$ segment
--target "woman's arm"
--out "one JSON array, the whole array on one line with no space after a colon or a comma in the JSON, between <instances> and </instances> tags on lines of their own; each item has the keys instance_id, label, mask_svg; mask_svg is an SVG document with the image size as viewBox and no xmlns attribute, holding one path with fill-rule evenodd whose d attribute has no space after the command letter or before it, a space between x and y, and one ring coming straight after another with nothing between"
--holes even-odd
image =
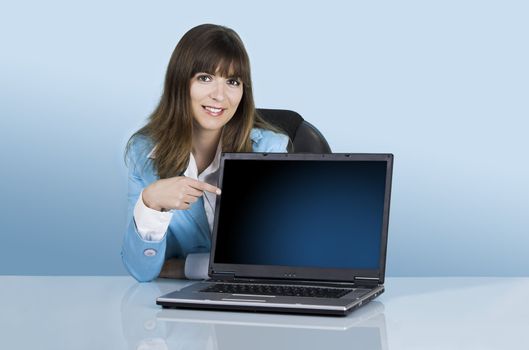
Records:
<instances>
[{"instance_id":1,"label":"woman's arm","mask_svg":"<svg viewBox=\"0 0 529 350\"><path fill-rule=\"evenodd\" d=\"M134 218L134 210L143 188L147 185L142 173L143 167L136 153L135 144L129 151L127 162L128 164L128 192L127 229L123 241L121 254L124 265L130 274L137 280L141 282L150 281L158 277L163 265L165 259L166 241L166 234L161 240L151 241L144 239L138 231Z\"/></svg>"}]
</instances>

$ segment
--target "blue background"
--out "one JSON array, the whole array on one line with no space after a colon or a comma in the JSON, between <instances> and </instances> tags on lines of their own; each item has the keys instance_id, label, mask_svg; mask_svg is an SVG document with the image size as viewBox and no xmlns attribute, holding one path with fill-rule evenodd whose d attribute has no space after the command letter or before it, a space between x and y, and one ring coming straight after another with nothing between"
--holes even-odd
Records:
<instances>
[{"instance_id":1,"label":"blue background","mask_svg":"<svg viewBox=\"0 0 529 350\"><path fill-rule=\"evenodd\" d=\"M119 254L126 223L126 171L122 157L127 138L142 125L160 97L165 69L175 44L189 28L208 21L233 27L244 40L251 59L257 107L294 109L321 130L335 152L390 152L395 154L394 181L389 232L387 276L529 276L528 182L529 50L527 43L529 5L524 1L292 1L245 2L241 1L159 2L119 1L105 2L97 0L88 2L52 1L21 1L4 4L0 13L0 152L1 235L0 274L54 274L126 275Z\"/></svg>"}]
</instances>

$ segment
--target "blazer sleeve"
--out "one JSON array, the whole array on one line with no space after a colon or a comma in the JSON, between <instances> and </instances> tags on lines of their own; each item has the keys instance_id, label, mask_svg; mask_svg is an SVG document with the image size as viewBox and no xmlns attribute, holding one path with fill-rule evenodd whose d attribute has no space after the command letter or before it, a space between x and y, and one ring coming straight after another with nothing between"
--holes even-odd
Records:
<instances>
[{"instance_id":1,"label":"blazer sleeve","mask_svg":"<svg viewBox=\"0 0 529 350\"><path fill-rule=\"evenodd\" d=\"M122 245L121 255L124 266L133 277L140 282L145 282L150 281L158 277L162 268L165 258L167 232L161 241L149 241L142 239L137 229L134 219L134 207L142 190L147 184L142 176L143 162L139 161L146 158L143 152L138 152L136 145L132 145L127 156L128 174L128 192L127 225Z\"/></svg>"}]
</instances>

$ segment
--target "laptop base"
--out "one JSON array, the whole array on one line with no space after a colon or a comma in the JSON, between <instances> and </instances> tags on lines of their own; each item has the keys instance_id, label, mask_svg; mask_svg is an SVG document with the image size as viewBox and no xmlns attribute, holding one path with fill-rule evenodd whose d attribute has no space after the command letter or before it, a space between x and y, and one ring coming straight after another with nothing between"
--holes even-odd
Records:
<instances>
[{"instance_id":1,"label":"laptop base","mask_svg":"<svg viewBox=\"0 0 529 350\"><path fill-rule=\"evenodd\" d=\"M327 316L344 316L371 301L384 292L384 286L378 286L369 291L362 297L355 300L344 300L343 305L328 305L304 304L301 297L298 303L287 303L283 304L274 302L264 302L256 297L255 300L251 300L233 297L231 301L219 300L212 300L205 297L190 298L190 295L184 291L176 291L157 298L156 303L164 308L198 309L201 310L216 310L244 312L254 312L275 313L316 315Z\"/></svg>"}]
</instances>

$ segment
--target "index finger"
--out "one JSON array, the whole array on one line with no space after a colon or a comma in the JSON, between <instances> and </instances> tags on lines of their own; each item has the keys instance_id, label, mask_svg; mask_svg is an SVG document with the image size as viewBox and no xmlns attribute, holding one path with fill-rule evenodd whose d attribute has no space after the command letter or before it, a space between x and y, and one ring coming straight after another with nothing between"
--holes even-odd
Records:
<instances>
[{"instance_id":1,"label":"index finger","mask_svg":"<svg viewBox=\"0 0 529 350\"><path fill-rule=\"evenodd\" d=\"M220 195L221 193L221 189L205 182L199 181L194 179L190 179L192 180L190 186L197 189L204 191L206 191Z\"/></svg>"}]
</instances>

